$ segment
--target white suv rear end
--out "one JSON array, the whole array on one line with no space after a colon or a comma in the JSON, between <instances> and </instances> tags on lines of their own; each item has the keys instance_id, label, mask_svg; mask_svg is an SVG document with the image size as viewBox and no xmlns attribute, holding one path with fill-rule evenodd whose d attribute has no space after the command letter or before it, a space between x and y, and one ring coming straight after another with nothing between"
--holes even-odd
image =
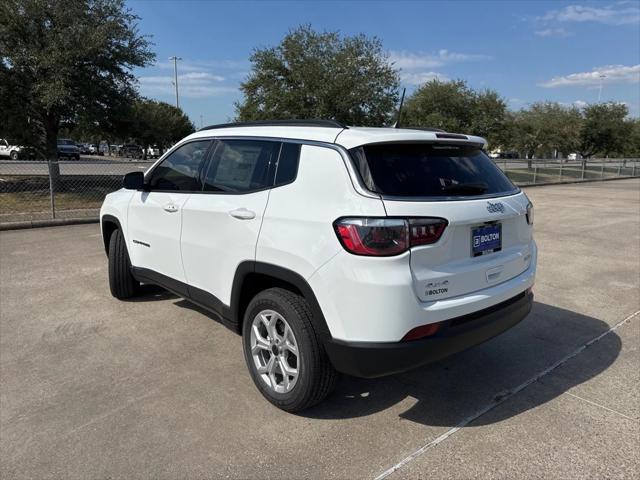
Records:
<instances>
[{"instance_id":1,"label":"white suv rear end","mask_svg":"<svg viewBox=\"0 0 640 480\"><path fill-rule=\"evenodd\" d=\"M124 180L126 188L108 196L101 212L104 241L109 254L111 292L120 299L135 294L139 282L158 284L218 314L226 325L242 334L247 365L260 392L276 406L293 412L310 406L327 396L335 382L337 371L369 378L404 371L486 341L521 321L531 309L537 250L532 237L533 209L527 197L513 185L485 154L482 138L443 132L400 129L349 128L329 121L282 121L218 126L201 130L179 143L143 176L136 172Z\"/></svg>"}]
</instances>

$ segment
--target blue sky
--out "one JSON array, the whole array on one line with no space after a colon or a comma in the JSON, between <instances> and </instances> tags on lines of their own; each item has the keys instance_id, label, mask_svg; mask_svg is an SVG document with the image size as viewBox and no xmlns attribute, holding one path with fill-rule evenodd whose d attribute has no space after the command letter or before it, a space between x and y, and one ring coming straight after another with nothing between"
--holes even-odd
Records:
<instances>
[{"instance_id":1,"label":"blue sky","mask_svg":"<svg viewBox=\"0 0 640 480\"><path fill-rule=\"evenodd\" d=\"M233 102L242 98L238 87L251 69L248 59L253 49L277 45L288 30L309 23L317 30L336 30L349 35L360 33L380 38L391 59L401 71L402 84L410 91L429 78L465 79L473 88L494 88L505 98L512 109L520 109L535 101L551 100L569 104L583 105L599 100L625 102L634 116L640 116L640 1L463 1L227 1L129 0L128 5L140 18L140 33L151 35L157 55L156 66L135 70L141 94L174 104L173 65L168 58L174 54L183 58L178 64L181 106L197 126L227 121L234 116Z\"/></svg>"}]
</instances>

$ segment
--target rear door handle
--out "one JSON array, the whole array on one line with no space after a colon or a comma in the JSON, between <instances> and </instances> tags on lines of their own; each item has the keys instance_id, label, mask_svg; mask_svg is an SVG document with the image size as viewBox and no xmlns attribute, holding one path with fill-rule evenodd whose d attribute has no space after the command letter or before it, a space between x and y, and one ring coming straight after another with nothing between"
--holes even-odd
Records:
<instances>
[{"instance_id":1,"label":"rear door handle","mask_svg":"<svg viewBox=\"0 0 640 480\"><path fill-rule=\"evenodd\" d=\"M230 215L235 218L243 220L247 220L255 218L256 214L252 211L245 208L239 208L229 212Z\"/></svg>"},{"instance_id":2,"label":"rear door handle","mask_svg":"<svg viewBox=\"0 0 640 480\"><path fill-rule=\"evenodd\" d=\"M173 213L178 211L178 207L174 204L172 203L168 203L163 206L163 209L168 212Z\"/></svg>"}]
</instances>

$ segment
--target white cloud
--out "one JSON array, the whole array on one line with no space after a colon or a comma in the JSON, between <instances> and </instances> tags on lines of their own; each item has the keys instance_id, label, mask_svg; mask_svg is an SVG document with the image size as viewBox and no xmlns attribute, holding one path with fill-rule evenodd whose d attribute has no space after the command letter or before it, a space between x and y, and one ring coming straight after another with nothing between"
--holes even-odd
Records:
<instances>
[{"instance_id":1,"label":"white cloud","mask_svg":"<svg viewBox=\"0 0 640 480\"><path fill-rule=\"evenodd\" d=\"M219 84L226 79L223 76L210 73L211 72L188 72L178 75L179 94L185 98L200 98L221 95L237 91L237 88ZM138 78L140 89L142 94L148 96L166 96L173 95L175 91L173 83L174 77L170 75L160 75L156 76L142 76Z\"/></svg>"},{"instance_id":2,"label":"white cloud","mask_svg":"<svg viewBox=\"0 0 640 480\"><path fill-rule=\"evenodd\" d=\"M390 51L390 60L396 68L411 70L423 68L430 68L439 67L453 63L458 63L472 61L490 60L492 57L485 55L458 53L449 51L441 48L438 52L429 54L423 53L416 53L404 51Z\"/></svg>"},{"instance_id":3,"label":"white cloud","mask_svg":"<svg viewBox=\"0 0 640 480\"><path fill-rule=\"evenodd\" d=\"M547 13L539 19L546 22L594 22L612 25L616 25L635 24L640 23L640 9L637 5L628 7L626 2L602 7L597 7L578 5L569 5L562 9L552 10Z\"/></svg>"},{"instance_id":4,"label":"white cloud","mask_svg":"<svg viewBox=\"0 0 640 480\"><path fill-rule=\"evenodd\" d=\"M434 53L411 52L405 51L391 51L389 59L396 68L400 69L400 75L403 82L409 85L419 85L432 80L437 79L441 81L447 81L450 79L444 74L433 70L433 69L446 66L451 64L474 61L490 60L492 57L486 55L452 52L445 49L442 49Z\"/></svg>"},{"instance_id":5,"label":"white cloud","mask_svg":"<svg viewBox=\"0 0 640 480\"><path fill-rule=\"evenodd\" d=\"M547 29L537 30L534 32L537 36L544 37L566 37L572 34L563 28L545 28Z\"/></svg>"},{"instance_id":6,"label":"white cloud","mask_svg":"<svg viewBox=\"0 0 640 480\"><path fill-rule=\"evenodd\" d=\"M409 85L420 85L429 81L434 80L438 80L444 82L448 81L450 79L448 77L440 73L431 71L419 72L407 72L401 71L400 75L403 82Z\"/></svg>"},{"instance_id":7,"label":"white cloud","mask_svg":"<svg viewBox=\"0 0 640 480\"><path fill-rule=\"evenodd\" d=\"M568 86L580 86L595 87L601 84L626 83L636 83L640 82L640 64L632 66L614 65L601 67L593 69L591 72L585 72L575 73L564 76L554 77L548 81L537 84L542 87L549 88Z\"/></svg>"}]
</instances>

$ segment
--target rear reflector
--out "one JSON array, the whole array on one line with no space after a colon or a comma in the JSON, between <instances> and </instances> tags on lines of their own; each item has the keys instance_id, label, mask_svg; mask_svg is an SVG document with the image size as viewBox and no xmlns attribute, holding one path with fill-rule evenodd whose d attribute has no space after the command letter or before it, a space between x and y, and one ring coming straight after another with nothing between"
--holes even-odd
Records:
<instances>
[{"instance_id":1,"label":"rear reflector","mask_svg":"<svg viewBox=\"0 0 640 480\"><path fill-rule=\"evenodd\" d=\"M373 256L393 256L404 252L413 246L426 245L437 242L446 228L447 221L440 218L380 218L355 217L338 219L334 223L334 228L340 242L347 251L356 255Z\"/></svg>"},{"instance_id":2,"label":"rear reflector","mask_svg":"<svg viewBox=\"0 0 640 480\"><path fill-rule=\"evenodd\" d=\"M430 324L417 327L411 330L403 337L402 341L408 341L415 340L435 335L439 331L442 324L440 321L436 323Z\"/></svg>"}]
</instances>

